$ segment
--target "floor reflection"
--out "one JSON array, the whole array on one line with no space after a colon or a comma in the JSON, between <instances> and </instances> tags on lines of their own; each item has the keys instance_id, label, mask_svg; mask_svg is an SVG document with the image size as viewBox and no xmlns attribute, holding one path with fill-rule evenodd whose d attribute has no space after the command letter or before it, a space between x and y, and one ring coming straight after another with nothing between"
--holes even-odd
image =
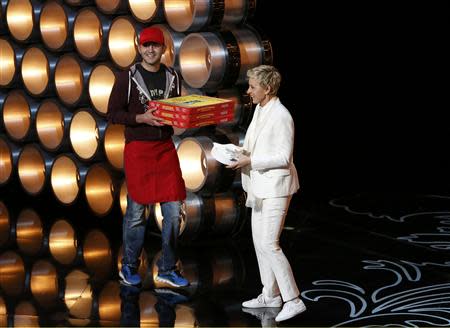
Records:
<instances>
[{"instance_id":1,"label":"floor reflection","mask_svg":"<svg viewBox=\"0 0 450 328\"><path fill-rule=\"evenodd\" d=\"M188 305L178 305L189 301L189 297L182 292L174 290L161 288L156 289L151 292L147 291L143 291L139 288L130 286L120 285L121 309L120 326L131 327L135 327L139 326L144 327L148 326L157 327L169 327L180 326L193 327L197 325L193 308Z\"/></svg>"},{"instance_id":2,"label":"floor reflection","mask_svg":"<svg viewBox=\"0 0 450 328\"><path fill-rule=\"evenodd\" d=\"M277 323L275 320L276 317L281 310L281 307L277 308L263 308L257 309L247 308L243 308L242 311L244 312L252 315L261 321L261 327L277 327Z\"/></svg>"},{"instance_id":3,"label":"floor reflection","mask_svg":"<svg viewBox=\"0 0 450 328\"><path fill-rule=\"evenodd\" d=\"M121 266L122 246L115 230L120 229L120 222L110 222L103 226L97 221L84 219L80 221L78 213L65 212L53 215L48 211L28 206L22 210L15 203L10 208L7 201L0 201L0 325L27 326L65 325L70 326L175 326L198 326L195 303L191 301L194 297L215 290L224 290L242 286L246 274L245 261L233 241L226 241L218 245L214 244L180 247L178 266L191 283L188 287L176 291L154 280L158 270L156 263L161 254L158 237L149 236L150 241L141 254L139 271L144 282L141 288L125 286L119 283L118 274Z\"/></svg>"},{"instance_id":4,"label":"floor reflection","mask_svg":"<svg viewBox=\"0 0 450 328\"><path fill-rule=\"evenodd\" d=\"M213 327L336 326L363 323L385 325L450 325L450 287L448 280L450 265L446 257L449 248L444 248L450 210L450 198L441 196L373 195L342 198L313 204L314 211L308 211L308 204L303 203L302 212L292 209L286 220L286 227L281 239L283 250L289 259L308 310L294 319L276 324L274 319L280 309L243 309L240 303L261 293L258 267L249 231L242 233L240 238L200 240L194 243L180 243L178 267L191 284L186 288L174 289L155 281L161 243L156 224L150 225L145 247L141 255L139 273L143 280L142 289L120 285L118 275L122 257L121 232L122 216L119 208L101 219L89 213L83 205L72 207L57 206L45 199L19 198L9 192L0 202L0 326L34 327L39 326L78 326Z\"/></svg>"}]
</instances>

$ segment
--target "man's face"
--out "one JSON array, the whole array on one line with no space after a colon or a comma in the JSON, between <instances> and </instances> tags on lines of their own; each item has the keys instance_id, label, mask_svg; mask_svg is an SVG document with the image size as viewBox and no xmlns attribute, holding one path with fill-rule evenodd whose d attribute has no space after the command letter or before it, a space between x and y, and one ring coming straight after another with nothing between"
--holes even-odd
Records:
<instances>
[{"instance_id":1,"label":"man's face","mask_svg":"<svg viewBox=\"0 0 450 328\"><path fill-rule=\"evenodd\" d=\"M141 45L139 45L139 51L142 57L144 62L150 65L154 65L160 62L163 54L166 48L164 45L158 43L152 42L148 42Z\"/></svg>"}]
</instances>

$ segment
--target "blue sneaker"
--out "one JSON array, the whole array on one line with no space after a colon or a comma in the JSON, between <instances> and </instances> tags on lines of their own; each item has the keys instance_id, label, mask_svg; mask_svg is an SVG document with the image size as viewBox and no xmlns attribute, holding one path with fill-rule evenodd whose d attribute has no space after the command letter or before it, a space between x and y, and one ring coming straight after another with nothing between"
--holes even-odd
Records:
<instances>
[{"instance_id":1,"label":"blue sneaker","mask_svg":"<svg viewBox=\"0 0 450 328\"><path fill-rule=\"evenodd\" d=\"M136 268L132 267L128 265L123 265L121 270L119 273L120 278L121 278L123 283L127 285L132 286L140 285L141 283L141 278L139 274L137 272Z\"/></svg>"},{"instance_id":2,"label":"blue sneaker","mask_svg":"<svg viewBox=\"0 0 450 328\"><path fill-rule=\"evenodd\" d=\"M172 271L163 274L159 273L154 280L168 284L174 287L185 287L189 285L189 281L185 278L177 271Z\"/></svg>"}]
</instances>

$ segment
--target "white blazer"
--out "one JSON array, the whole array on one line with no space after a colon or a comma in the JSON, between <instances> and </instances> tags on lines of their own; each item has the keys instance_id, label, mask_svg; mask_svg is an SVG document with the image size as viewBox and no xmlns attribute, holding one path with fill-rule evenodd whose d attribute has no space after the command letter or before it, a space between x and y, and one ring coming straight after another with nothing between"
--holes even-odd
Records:
<instances>
[{"instance_id":1,"label":"white blazer","mask_svg":"<svg viewBox=\"0 0 450 328\"><path fill-rule=\"evenodd\" d=\"M248 192L250 187L252 194L261 199L268 198L283 197L291 195L299 189L299 182L297 172L293 162L294 132L294 122L288 110L283 106L278 97L273 97L262 110L268 111L264 117L264 121L259 123L258 130L256 131L255 117L248 127L243 148L250 153L251 161L251 165L246 167L242 168L242 185L244 190ZM257 107L258 111L260 107L258 103Z\"/></svg>"}]
</instances>

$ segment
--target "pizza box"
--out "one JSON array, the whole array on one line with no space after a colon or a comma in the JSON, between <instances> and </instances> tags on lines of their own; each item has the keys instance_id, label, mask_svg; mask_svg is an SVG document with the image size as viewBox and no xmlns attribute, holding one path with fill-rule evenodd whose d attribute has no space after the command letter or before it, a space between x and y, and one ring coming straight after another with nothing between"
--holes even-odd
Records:
<instances>
[{"instance_id":1,"label":"pizza box","mask_svg":"<svg viewBox=\"0 0 450 328\"><path fill-rule=\"evenodd\" d=\"M181 113L162 109L157 109L153 114L158 117L163 118L177 119L186 123L199 121L202 120L213 120L234 115L234 110L232 109L217 110L191 114L186 113L186 114Z\"/></svg>"},{"instance_id":2,"label":"pizza box","mask_svg":"<svg viewBox=\"0 0 450 328\"><path fill-rule=\"evenodd\" d=\"M221 116L216 117L209 119L204 119L192 121L188 121L175 118L165 117L162 118L164 124L172 125L173 126L180 128L196 128L209 125L214 125L233 121L234 119L234 114L232 113L231 115Z\"/></svg>"},{"instance_id":3,"label":"pizza box","mask_svg":"<svg viewBox=\"0 0 450 328\"><path fill-rule=\"evenodd\" d=\"M184 96L165 99L157 100L152 100L148 103L150 107L155 107L161 110L170 111L183 114L188 114L192 115L202 113L214 111L218 111L229 110L234 111L234 107L235 105L233 100L219 98L200 95L187 95L189 96Z\"/></svg>"}]
</instances>

